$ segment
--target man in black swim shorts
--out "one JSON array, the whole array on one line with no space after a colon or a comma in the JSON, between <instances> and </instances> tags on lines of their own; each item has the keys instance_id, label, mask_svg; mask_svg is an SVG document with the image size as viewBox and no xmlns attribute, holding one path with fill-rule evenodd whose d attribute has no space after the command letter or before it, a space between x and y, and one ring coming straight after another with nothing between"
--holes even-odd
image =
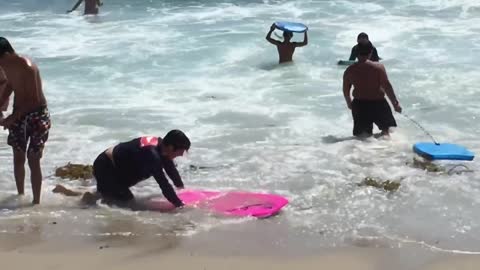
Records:
<instances>
[{"instance_id":1,"label":"man in black swim shorts","mask_svg":"<svg viewBox=\"0 0 480 270\"><path fill-rule=\"evenodd\" d=\"M349 58L350 61L355 61L357 58L359 53L358 52L358 44L367 44L369 41L370 43L368 35L366 33L362 32L357 37L357 45L355 45L352 47L351 54ZM376 62L378 62L380 60L380 56L379 58L377 50L372 44L372 50L369 60Z\"/></svg>"},{"instance_id":2,"label":"man in black swim shorts","mask_svg":"<svg viewBox=\"0 0 480 270\"><path fill-rule=\"evenodd\" d=\"M396 112L401 113L402 109L396 97L387 75L385 68L382 63L374 62L369 60L373 47L369 41L366 45L362 43L358 44L358 62L348 67L344 73L343 82L343 91L345 100L349 109L351 109L354 122L353 135L362 137L367 136L371 136L373 131L373 124L376 124L381 131L381 136L389 136L389 127L397 127L396 123L389 105L385 97L385 93L393 106ZM355 99L351 99L350 92L352 84L354 88L352 94Z\"/></svg>"}]
</instances>

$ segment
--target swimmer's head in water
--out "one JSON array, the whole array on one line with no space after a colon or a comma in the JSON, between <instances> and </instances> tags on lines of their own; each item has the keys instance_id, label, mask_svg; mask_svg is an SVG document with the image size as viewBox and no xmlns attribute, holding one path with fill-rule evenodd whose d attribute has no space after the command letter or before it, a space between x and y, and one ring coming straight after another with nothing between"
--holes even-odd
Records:
<instances>
[{"instance_id":1,"label":"swimmer's head in water","mask_svg":"<svg viewBox=\"0 0 480 270\"><path fill-rule=\"evenodd\" d=\"M285 40L285 41L289 41L293 36L293 33L289 31L285 31L283 32L283 36Z\"/></svg>"},{"instance_id":2,"label":"swimmer's head in water","mask_svg":"<svg viewBox=\"0 0 480 270\"><path fill-rule=\"evenodd\" d=\"M3 37L0 37L0 57L3 57L6 53L10 53L11 54L15 53L15 52L13 48L7 39Z\"/></svg>"},{"instance_id":3,"label":"swimmer's head in water","mask_svg":"<svg viewBox=\"0 0 480 270\"><path fill-rule=\"evenodd\" d=\"M367 34L363 32L361 33L357 36L357 40L358 44L365 44L369 42L369 38Z\"/></svg>"}]
</instances>

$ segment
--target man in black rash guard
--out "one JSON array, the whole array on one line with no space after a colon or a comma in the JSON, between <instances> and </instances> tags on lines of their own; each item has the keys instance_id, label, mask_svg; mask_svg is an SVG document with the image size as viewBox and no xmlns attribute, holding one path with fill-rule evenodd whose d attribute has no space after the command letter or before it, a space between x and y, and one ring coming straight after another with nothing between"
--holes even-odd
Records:
<instances>
[{"instance_id":1,"label":"man in black rash guard","mask_svg":"<svg viewBox=\"0 0 480 270\"><path fill-rule=\"evenodd\" d=\"M178 197L174 189L165 176L163 170L165 171L176 187L180 189L184 187L182 180L173 162L173 159L184 154L184 152L189 150L191 143L187 136L181 130L171 130L163 139L158 137L142 137L136 138L127 142L123 142L102 152L96 159L93 166L93 173L97 183L97 193L86 192L83 196L82 201L90 203L102 197L108 203L123 206L131 206L134 201L134 197L130 189L134 185L153 176L159 185L165 198L176 207L180 207L184 204ZM77 196L82 194L81 192L71 191L58 184L52 192L62 193L68 196Z\"/></svg>"},{"instance_id":2,"label":"man in black rash guard","mask_svg":"<svg viewBox=\"0 0 480 270\"><path fill-rule=\"evenodd\" d=\"M357 37L357 45L353 46L351 52L351 56L350 54L349 60L352 61L356 60L359 54L358 49L358 44L365 44L363 45L370 43L368 35L366 33L362 32ZM381 59L378 55L377 49L372 45L373 49L370 57L369 60L376 62L377 62Z\"/></svg>"}]
</instances>

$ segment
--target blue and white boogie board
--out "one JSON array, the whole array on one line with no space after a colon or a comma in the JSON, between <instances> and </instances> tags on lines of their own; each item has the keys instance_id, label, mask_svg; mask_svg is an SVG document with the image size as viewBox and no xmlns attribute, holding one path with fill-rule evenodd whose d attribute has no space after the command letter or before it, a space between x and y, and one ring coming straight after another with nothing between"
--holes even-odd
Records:
<instances>
[{"instance_id":1,"label":"blue and white boogie board","mask_svg":"<svg viewBox=\"0 0 480 270\"><path fill-rule=\"evenodd\" d=\"M308 27L305 25L301 23L291 22L281 21L283 22L275 22L275 25L279 30L291 32L302 33L308 30Z\"/></svg>"},{"instance_id":2,"label":"blue and white boogie board","mask_svg":"<svg viewBox=\"0 0 480 270\"><path fill-rule=\"evenodd\" d=\"M339 60L337 63L338 65L347 66L351 65L357 62L354 60Z\"/></svg>"},{"instance_id":3,"label":"blue and white boogie board","mask_svg":"<svg viewBox=\"0 0 480 270\"><path fill-rule=\"evenodd\" d=\"M474 153L470 151L461 145L446 143L437 144L429 142L420 142L414 144L413 148L414 152L423 157L430 160L461 160L470 161L474 159Z\"/></svg>"}]
</instances>

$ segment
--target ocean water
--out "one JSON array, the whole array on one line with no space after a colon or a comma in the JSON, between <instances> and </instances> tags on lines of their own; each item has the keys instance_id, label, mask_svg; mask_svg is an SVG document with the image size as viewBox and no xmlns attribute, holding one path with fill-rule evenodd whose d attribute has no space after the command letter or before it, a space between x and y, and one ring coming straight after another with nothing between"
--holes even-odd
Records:
<instances>
[{"instance_id":1,"label":"ocean water","mask_svg":"<svg viewBox=\"0 0 480 270\"><path fill-rule=\"evenodd\" d=\"M100 237L107 235L153 237L167 235L187 237L201 233L215 234L219 230L246 230L255 236L255 228L269 234L277 246L296 238L305 248L362 245L398 247L406 243L429 249L451 252L480 252L480 182L478 161L465 163L473 172L449 175L425 172L411 166L413 142L430 140L420 129L399 114L395 115L398 125L390 140L341 140L351 136L352 120L344 101L341 87L344 68L336 65L336 61L347 58L359 32L366 31L377 48L405 113L420 123L440 141L459 143L480 154L480 110L478 57L480 53L480 3L475 0L427 0L253 1L106 1L98 16L81 16L82 10L66 15L73 2L48 0L2 1L0 12L0 35L8 38L19 53L30 57L39 65L53 123L43 162L44 175L42 205L30 208L31 193L27 169L25 198L16 198L11 149L6 143L7 131L0 131L0 233L7 234L36 231L44 238L61 236ZM103 206L83 209L74 198L65 198L50 191L58 182L72 188L94 188L94 182L66 181L54 177L54 169L69 162L90 164L100 152L111 145L142 135L163 135L174 127L185 131L192 141L192 148L188 155L177 160L179 170L187 187L210 189L274 192L286 196L292 201L279 216L265 220L224 218L193 210L176 213L135 212ZM301 21L309 26L309 45L296 51L293 64L279 66L276 49L264 40L270 25L277 20ZM399 190L393 193L356 185L368 176L402 182ZM138 198L161 194L155 181L151 179L132 188ZM59 230L47 225L53 222L63 223L69 229ZM446 167L456 165L448 162L439 164Z\"/></svg>"}]
</instances>

